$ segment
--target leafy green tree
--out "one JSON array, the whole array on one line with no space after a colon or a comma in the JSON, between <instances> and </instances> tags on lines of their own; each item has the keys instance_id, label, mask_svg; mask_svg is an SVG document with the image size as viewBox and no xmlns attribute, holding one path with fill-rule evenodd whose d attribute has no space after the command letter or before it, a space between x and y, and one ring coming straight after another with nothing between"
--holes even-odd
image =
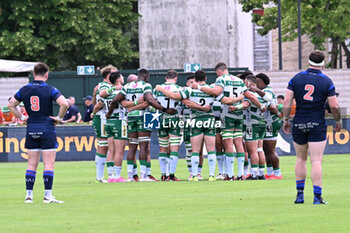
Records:
<instances>
[{"instance_id":1,"label":"leafy green tree","mask_svg":"<svg viewBox=\"0 0 350 233\"><path fill-rule=\"evenodd\" d=\"M326 39L330 38L333 44L331 53L332 57L330 64L331 68L336 68L337 58L339 45L341 44L347 56L348 69L350 66L350 53L345 42L350 36L350 5L348 0L301 0L301 33L309 36L316 49L325 50L323 45ZM264 9L264 15L252 14L253 18L252 21L258 25L263 26L258 32L263 35L267 34L269 31L278 27L277 20L278 17L277 0L272 1L266 0L238 0L243 6L243 11L248 12L254 9ZM281 19L282 41L293 41L298 35L297 27L298 29L298 1L294 0L281 0Z\"/></svg>"},{"instance_id":2,"label":"leafy green tree","mask_svg":"<svg viewBox=\"0 0 350 233\"><path fill-rule=\"evenodd\" d=\"M77 65L92 64L92 65L101 66L108 64L112 64L120 68L121 65L138 58L138 53L134 46L131 45L131 36L135 36L135 32L130 30L137 27L138 14L133 11L133 4L138 0L44 0L32 0L28 1L18 0L1 0L0 16L0 57L4 59L24 60L33 61L41 61L46 63L50 66L52 70L75 70Z\"/></svg>"}]
</instances>

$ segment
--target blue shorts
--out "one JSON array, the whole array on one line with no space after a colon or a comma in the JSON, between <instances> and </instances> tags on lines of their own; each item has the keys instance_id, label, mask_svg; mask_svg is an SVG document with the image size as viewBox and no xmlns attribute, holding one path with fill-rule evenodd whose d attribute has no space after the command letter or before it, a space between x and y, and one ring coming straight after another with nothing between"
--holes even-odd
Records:
<instances>
[{"instance_id":1,"label":"blue shorts","mask_svg":"<svg viewBox=\"0 0 350 233\"><path fill-rule=\"evenodd\" d=\"M327 136L327 126L324 124L315 125L311 126L308 126L307 123L302 123L294 124L293 122L292 134L294 143L295 142L301 145L305 144L309 142L318 142L326 140Z\"/></svg>"},{"instance_id":2,"label":"blue shorts","mask_svg":"<svg viewBox=\"0 0 350 233\"><path fill-rule=\"evenodd\" d=\"M58 145L56 137L56 132L54 126L43 127L33 126L28 125L27 128L26 137L25 148L30 150L34 150L38 149L45 150L55 149L59 146Z\"/></svg>"}]
</instances>

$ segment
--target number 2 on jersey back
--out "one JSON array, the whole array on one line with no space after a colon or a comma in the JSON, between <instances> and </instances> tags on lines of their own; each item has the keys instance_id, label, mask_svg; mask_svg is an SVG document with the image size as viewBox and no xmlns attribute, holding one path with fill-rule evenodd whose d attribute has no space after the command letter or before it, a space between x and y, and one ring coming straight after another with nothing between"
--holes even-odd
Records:
<instances>
[{"instance_id":1,"label":"number 2 on jersey back","mask_svg":"<svg viewBox=\"0 0 350 233\"><path fill-rule=\"evenodd\" d=\"M313 97L311 96L314 92L314 86L311 84L306 84L305 86L305 90L308 92L304 95L303 99L304 97L304 100L313 101Z\"/></svg>"},{"instance_id":2,"label":"number 2 on jersey back","mask_svg":"<svg viewBox=\"0 0 350 233\"><path fill-rule=\"evenodd\" d=\"M31 110L34 111L39 111L40 109L40 104L39 97L37 96L31 96L30 98Z\"/></svg>"}]
</instances>

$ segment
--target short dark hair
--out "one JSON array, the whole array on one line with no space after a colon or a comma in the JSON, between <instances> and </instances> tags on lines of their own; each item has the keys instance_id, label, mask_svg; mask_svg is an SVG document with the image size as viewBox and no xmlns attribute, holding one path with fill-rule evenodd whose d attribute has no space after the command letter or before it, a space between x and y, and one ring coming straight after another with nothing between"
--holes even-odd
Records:
<instances>
[{"instance_id":1,"label":"short dark hair","mask_svg":"<svg viewBox=\"0 0 350 233\"><path fill-rule=\"evenodd\" d=\"M138 77L142 79L146 79L146 81L149 77L149 73L148 70L147 70L143 68L144 69L140 69L138 72Z\"/></svg>"},{"instance_id":2,"label":"short dark hair","mask_svg":"<svg viewBox=\"0 0 350 233\"><path fill-rule=\"evenodd\" d=\"M256 75L256 78L258 78L262 79L265 84L265 85L269 85L270 84L270 80L268 76L267 75L263 73L260 73Z\"/></svg>"},{"instance_id":3,"label":"short dark hair","mask_svg":"<svg viewBox=\"0 0 350 233\"><path fill-rule=\"evenodd\" d=\"M111 70L117 70L115 71L119 70L115 67L111 65L109 65L101 69L101 74L104 79L106 79L108 75L109 74L113 71Z\"/></svg>"},{"instance_id":4,"label":"short dark hair","mask_svg":"<svg viewBox=\"0 0 350 233\"><path fill-rule=\"evenodd\" d=\"M173 79L177 77L178 77L178 75L176 71L174 70L169 70L167 73L166 78L169 79Z\"/></svg>"},{"instance_id":5,"label":"short dark hair","mask_svg":"<svg viewBox=\"0 0 350 233\"><path fill-rule=\"evenodd\" d=\"M279 95L278 94L277 99L279 98L284 100L284 95Z\"/></svg>"},{"instance_id":6,"label":"short dark hair","mask_svg":"<svg viewBox=\"0 0 350 233\"><path fill-rule=\"evenodd\" d=\"M325 57L323 53L324 52L322 52L318 50L315 50L311 52L309 56L309 60L315 63L319 63L323 62Z\"/></svg>"},{"instance_id":7,"label":"short dark hair","mask_svg":"<svg viewBox=\"0 0 350 233\"><path fill-rule=\"evenodd\" d=\"M112 84L116 84L115 83L121 76L120 72L118 71L110 73L109 80Z\"/></svg>"},{"instance_id":8,"label":"short dark hair","mask_svg":"<svg viewBox=\"0 0 350 233\"><path fill-rule=\"evenodd\" d=\"M243 80L245 80L246 76L250 75L254 75L253 74L252 72L248 70L249 71L246 71L237 75L237 77L238 77Z\"/></svg>"},{"instance_id":9,"label":"short dark hair","mask_svg":"<svg viewBox=\"0 0 350 233\"><path fill-rule=\"evenodd\" d=\"M229 68L227 66L225 63L222 62L219 62L215 67L215 70L219 70L223 71Z\"/></svg>"},{"instance_id":10,"label":"short dark hair","mask_svg":"<svg viewBox=\"0 0 350 233\"><path fill-rule=\"evenodd\" d=\"M196 82L201 81L205 81L206 75L206 73L202 70L198 70L197 72L196 70L194 77L195 75L195 80Z\"/></svg>"},{"instance_id":11,"label":"short dark hair","mask_svg":"<svg viewBox=\"0 0 350 233\"><path fill-rule=\"evenodd\" d=\"M193 79L195 79L195 76L192 74L187 77L187 81Z\"/></svg>"},{"instance_id":12,"label":"short dark hair","mask_svg":"<svg viewBox=\"0 0 350 233\"><path fill-rule=\"evenodd\" d=\"M35 65L34 68L34 75L40 76L44 76L49 70L49 68L46 64L42 63L39 63Z\"/></svg>"},{"instance_id":13,"label":"short dark hair","mask_svg":"<svg viewBox=\"0 0 350 233\"><path fill-rule=\"evenodd\" d=\"M245 78L245 80L248 80L255 84L256 84L256 77L253 75L247 75Z\"/></svg>"}]
</instances>

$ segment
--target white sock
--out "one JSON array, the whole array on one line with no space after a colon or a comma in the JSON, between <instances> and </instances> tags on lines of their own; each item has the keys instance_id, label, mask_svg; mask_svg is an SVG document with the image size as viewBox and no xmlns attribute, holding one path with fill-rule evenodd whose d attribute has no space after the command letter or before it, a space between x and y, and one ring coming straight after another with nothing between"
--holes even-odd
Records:
<instances>
[{"instance_id":1,"label":"white sock","mask_svg":"<svg viewBox=\"0 0 350 233\"><path fill-rule=\"evenodd\" d=\"M166 176L169 176L170 172L170 158L167 158L166 171Z\"/></svg>"},{"instance_id":2,"label":"white sock","mask_svg":"<svg viewBox=\"0 0 350 233\"><path fill-rule=\"evenodd\" d=\"M172 155L170 157L170 174L175 174L177 166L178 158L178 156Z\"/></svg>"},{"instance_id":3,"label":"white sock","mask_svg":"<svg viewBox=\"0 0 350 233\"><path fill-rule=\"evenodd\" d=\"M192 154L191 158L192 174L196 176L197 176L198 172L199 156L193 156Z\"/></svg>"},{"instance_id":4,"label":"white sock","mask_svg":"<svg viewBox=\"0 0 350 233\"><path fill-rule=\"evenodd\" d=\"M160 170L162 175L164 174L165 175L167 171L167 158L165 157L159 157Z\"/></svg>"},{"instance_id":5,"label":"white sock","mask_svg":"<svg viewBox=\"0 0 350 233\"><path fill-rule=\"evenodd\" d=\"M146 176L147 169L146 165L140 165L140 178L145 178Z\"/></svg>"},{"instance_id":6,"label":"white sock","mask_svg":"<svg viewBox=\"0 0 350 233\"><path fill-rule=\"evenodd\" d=\"M273 167L269 165L267 167L267 175L269 176L273 175Z\"/></svg>"},{"instance_id":7,"label":"white sock","mask_svg":"<svg viewBox=\"0 0 350 233\"><path fill-rule=\"evenodd\" d=\"M259 176L263 176L265 171L265 167L261 168L263 167L259 167Z\"/></svg>"},{"instance_id":8,"label":"white sock","mask_svg":"<svg viewBox=\"0 0 350 233\"><path fill-rule=\"evenodd\" d=\"M243 175L244 169L244 157L238 157L237 160L238 169L238 173L237 176L239 177Z\"/></svg>"},{"instance_id":9,"label":"white sock","mask_svg":"<svg viewBox=\"0 0 350 233\"><path fill-rule=\"evenodd\" d=\"M146 172L147 177L148 176L151 175L151 167L147 167Z\"/></svg>"},{"instance_id":10,"label":"white sock","mask_svg":"<svg viewBox=\"0 0 350 233\"><path fill-rule=\"evenodd\" d=\"M121 177L121 174L122 166L114 166L115 176L117 179Z\"/></svg>"},{"instance_id":11,"label":"white sock","mask_svg":"<svg viewBox=\"0 0 350 233\"><path fill-rule=\"evenodd\" d=\"M224 169L223 170L223 174L227 174L227 169L226 160L226 156L224 153L223 158L223 163Z\"/></svg>"},{"instance_id":12,"label":"white sock","mask_svg":"<svg viewBox=\"0 0 350 233\"><path fill-rule=\"evenodd\" d=\"M133 175L138 175L138 171L137 166L135 169L133 164Z\"/></svg>"},{"instance_id":13,"label":"white sock","mask_svg":"<svg viewBox=\"0 0 350 233\"><path fill-rule=\"evenodd\" d=\"M251 174L254 178L258 176L258 168L256 167L252 167L251 170Z\"/></svg>"},{"instance_id":14,"label":"white sock","mask_svg":"<svg viewBox=\"0 0 350 233\"><path fill-rule=\"evenodd\" d=\"M134 172L134 165L132 164L127 164L127 170L128 176L129 178L133 178Z\"/></svg>"},{"instance_id":15,"label":"white sock","mask_svg":"<svg viewBox=\"0 0 350 233\"><path fill-rule=\"evenodd\" d=\"M96 170L96 178L99 180L103 179L104 175L104 171L106 160L106 158L105 157L101 157L97 155L95 156Z\"/></svg>"},{"instance_id":16,"label":"white sock","mask_svg":"<svg viewBox=\"0 0 350 233\"><path fill-rule=\"evenodd\" d=\"M107 161L107 166L108 178L114 178L114 166L115 165L112 166L108 166L108 163L111 161ZM114 161L113 163L114 164Z\"/></svg>"},{"instance_id":17,"label":"white sock","mask_svg":"<svg viewBox=\"0 0 350 233\"><path fill-rule=\"evenodd\" d=\"M52 190L45 190L45 197L51 197L52 195Z\"/></svg>"},{"instance_id":18,"label":"white sock","mask_svg":"<svg viewBox=\"0 0 350 233\"><path fill-rule=\"evenodd\" d=\"M224 166L223 155L216 155L217 162L218 166L218 170L220 174L223 174L224 170Z\"/></svg>"},{"instance_id":19,"label":"white sock","mask_svg":"<svg viewBox=\"0 0 350 233\"><path fill-rule=\"evenodd\" d=\"M26 190L26 197L31 197L29 198L33 199L33 190Z\"/></svg>"},{"instance_id":20,"label":"white sock","mask_svg":"<svg viewBox=\"0 0 350 233\"><path fill-rule=\"evenodd\" d=\"M273 170L274 175L277 176L281 176L281 169L279 168L275 170Z\"/></svg>"},{"instance_id":21,"label":"white sock","mask_svg":"<svg viewBox=\"0 0 350 233\"><path fill-rule=\"evenodd\" d=\"M212 152L209 152L208 157L209 172L209 176L213 176L215 175L216 161L216 156L214 151L214 154L209 154Z\"/></svg>"},{"instance_id":22,"label":"white sock","mask_svg":"<svg viewBox=\"0 0 350 233\"><path fill-rule=\"evenodd\" d=\"M244 174L245 176L249 174L249 166L245 166L244 169Z\"/></svg>"},{"instance_id":23,"label":"white sock","mask_svg":"<svg viewBox=\"0 0 350 233\"><path fill-rule=\"evenodd\" d=\"M232 156L226 156L226 169L228 177L233 177L234 175L234 169L233 167L234 163L234 159L236 159Z\"/></svg>"}]
</instances>

